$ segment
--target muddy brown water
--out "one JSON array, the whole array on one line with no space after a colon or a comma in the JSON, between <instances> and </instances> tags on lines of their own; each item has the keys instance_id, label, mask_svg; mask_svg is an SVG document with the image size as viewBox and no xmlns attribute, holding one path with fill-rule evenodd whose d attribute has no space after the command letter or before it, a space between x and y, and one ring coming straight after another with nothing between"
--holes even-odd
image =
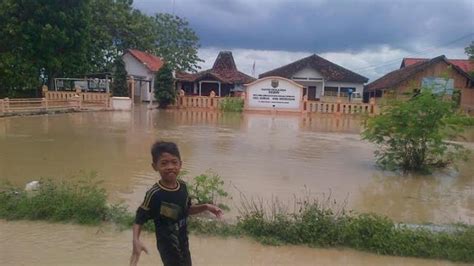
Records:
<instances>
[{"instance_id":1,"label":"muddy brown water","mask_svg":"<svg viewBox=\"0 0 474 266\"><path fill-rule=\"evenodd\" d=\"M233 199L225 201L234 210L227 214L227 219L233 218L242 192L248 198L260 198L267 200L278 197L281 202L290 202L294 197L308 194L321 199L329 197L348 208L363 212L373 212L385 215L399 222L410 223L444 223L461 222L474 224L474 156L469 162L460 164L457 170L453 168L437 172L429 176L405 176L381 171L374 166L373 145L360 139L360 120L354 117L325 115L314 116L251 114L223 114L199 111L160 111L137 108L132 112L93 112L40 116L0 118L0 180L22 186L29 181L45 177L56 179L68 179L82 171L96 171L108 193L110 202L123 201L134 209L140 202L147 188L158 180L150 165L149 146L157 139L171 140L179 144L188 178L211 169L223 177ZM45 265L74 263L90 254L97 254L98 259L85 264L100 264L113 255L113 250L128 247L129 243L120 243L129 237L130 232L102 234L100 244L91 232L96 229L64 225L53 225L17 222L1 222L0 227L2 231L0 265L4 260L20 265L34 265L21 255L21 249L39 245L51 235L61 245L57 253L54 246L45 249L50 251L35 255L44 258ZM220 251L229 258L229 264L271 265L280 253L282 262L289 262L293 258L298 265L312 265L311 256L320 257L322 262L338 259L337 264L346 262L384 264L396 261L404 265L425 265L423 260L400 260L346 250L323 250L298 247L264 247L245 239L227 239L194 237L194 248L202 257L194 257L197 265L221 264L200 244L224 248ZM472 130L465 133L465 145L473 149L474 134ZM17 233L21 237L5 247L5 241ZM128 253L111 259L119 261L128 256ZM69 256L74 249L81 250L76 256ZM232 249L242 251L241 255L233 254ZM68 232L58 234L55 228ZM94 249L106 249L104 254ZM32 232L43 236L35 237Z\"/></svg>"}]
</instances>

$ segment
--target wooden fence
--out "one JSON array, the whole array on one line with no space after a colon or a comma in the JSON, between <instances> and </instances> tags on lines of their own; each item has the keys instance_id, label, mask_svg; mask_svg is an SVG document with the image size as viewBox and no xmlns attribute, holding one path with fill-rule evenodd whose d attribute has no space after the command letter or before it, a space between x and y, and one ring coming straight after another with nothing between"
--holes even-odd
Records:
<instances>
[{"instance_id":1,"label":"wooden fence","mask_svg":"<svg viewBox=\"0 0 474 266\"><path fill-rule=\"evenodd\" d=\"M8 98L0 99L0 115L30 113L40 113L56 111L66 111L73 110L77 111L82 110L105 110L110 108L110 94L102 93L89 93L65 92L47 91L44 98L32 98L10 99Z\"/></svg>"},{"instance_id":2,"label":"wooden fence","mask_svg":"<svg viewBox=\"0 0 474 266\"><path fill-rule=\"evenodd\" d=\"M327 113L350 114L378 114L378 109L375 103L351 103L329 102L309 101L303 102L303 111L310 113Z\"/></svg>"}]
</instances>

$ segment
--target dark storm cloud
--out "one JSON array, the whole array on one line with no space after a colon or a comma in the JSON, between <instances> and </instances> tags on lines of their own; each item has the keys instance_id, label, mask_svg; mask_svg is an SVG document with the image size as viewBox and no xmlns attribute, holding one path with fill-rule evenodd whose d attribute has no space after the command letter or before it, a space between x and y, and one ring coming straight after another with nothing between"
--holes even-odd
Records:
<instances>
[{"instance_id":1,"label":"dark storm cloud","mask_svg":"<svg viewBox=\"0 0 474 266\"><path fill-rule=\"evenodd\" d=\"M187 19L198 34L203 47L240 48L249 49L318 52L351 51L355 52L385 45L407 50L419 49L419 46L435 47L446 43L474 31L474 1L336 1L300 1L240 0L236 1L212 0L175 0L174 9L176 14ZM173 11L173 0L156 1L136 0L134 5L148 14ZM456 47L467 46L468 38L450 45Z\"/></svg>"}]
</instances>

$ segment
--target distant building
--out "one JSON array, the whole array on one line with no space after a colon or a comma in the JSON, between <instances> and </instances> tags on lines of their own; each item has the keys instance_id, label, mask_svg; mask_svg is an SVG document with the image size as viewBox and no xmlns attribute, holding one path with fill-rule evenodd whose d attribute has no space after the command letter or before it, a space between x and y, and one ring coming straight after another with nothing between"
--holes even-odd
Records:
<instances>
[{"instance_id":1,"label":"distant building","mask_svg":"<svg viewBox=\"0 0 474 266\"><path fill-rule=\"evenodd\" d=\"M141 51L133 49L128 49L122 57L125 63L125 67L128 75L134 78L135 82L135 99L138 101L148 101L155 100L153 91L154 85L154 81L156 72L163 66L164 60L154 55Z\"/></svg>"},{"instance_id":2,"label":"distant building","mask_svg":"<svg viewBox=\"0 0 474 266\"><path fill-rule=\"evenodd\" d=\"M216 96L230 96L242 92L244 84L249 83L256 79L242 72L238 71L231 51L221 51L218 55L211 69L210 69L195 73L178 72L176 73L177 85L177 89L183 89L186 95L210 96L211 90L215 92Z\"/></svg>"},{"instance_id":3,"label":"distant building","mask_svg":"<svg viewBox=\"0 0 474 266\"><path fill-rule=\"evenodd\" d=\"M431 87L436 90L445 89L448 94L452 94L454 90L459 90L461 94L460 101L461 108L474 111L474 79L466 72L474 69L472 63L468 60L448 59L443 55L431 59L415 58L407 58L403 59L400 69L391 72L372 82L366 86L365 91L368 97L374 97L379 98L389 94L395 97L403 97L405 94L414 92L422 87Z\"/></svg>"},{"instance_id":4,"label":"distant building","mask_svg":"<svg viewBox=\"0 0 474 266\"><path fill-rule=\"evenodd\" d=\"M274 76L281 77L292 80L304 87L303 94L308 96L308 100L321 100L324 96L333 97L338 97L347 98L350 92L361 97L363 91L364 85L369 79L351 71L343 67L333 63L315 54L286 65L259 75L259 78Z\"/></svg>"}]
</instances>

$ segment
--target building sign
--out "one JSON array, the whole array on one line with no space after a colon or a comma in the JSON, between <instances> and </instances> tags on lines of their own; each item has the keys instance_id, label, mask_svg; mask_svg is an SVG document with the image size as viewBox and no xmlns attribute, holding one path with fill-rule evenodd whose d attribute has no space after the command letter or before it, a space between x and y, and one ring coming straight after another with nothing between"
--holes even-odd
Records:
<instances>
[{"instance_id":1,"label":"building sign","mask_svg":"<svg viewBox=\"0 0 474 266\"><path fill-rule=\"evenodd\" d=\"M265 79L258 80L252 83L247 86L247 109L277 109L289 110L294 109L295 111L300 109L302 98L302 86L299 85L291 81L281 78L272 78L274 79L264 78Z\"/></svg>"},{"instance_id":2,"label":"building sign","mask_svg":"<svg viewBox=\"0 0 474 266\"><path fill-rule=\"evenodd\" d=\"M453 79L449 79L436 77L424 77L422 80L422 88L427 88L431 89L434 94L440 94L444 93L448 95L452 95L453 94L454 86L454 81Z\"/></svg>"}]
</instances>

